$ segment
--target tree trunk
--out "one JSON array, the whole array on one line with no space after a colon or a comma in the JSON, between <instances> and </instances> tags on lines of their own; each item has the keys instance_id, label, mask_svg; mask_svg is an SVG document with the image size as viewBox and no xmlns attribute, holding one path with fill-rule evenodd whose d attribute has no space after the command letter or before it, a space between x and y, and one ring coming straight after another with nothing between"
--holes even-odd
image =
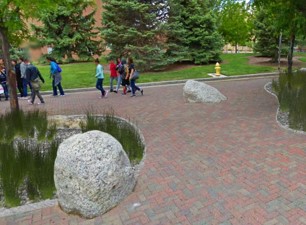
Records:
<instances>
[{"instance_id":1,"label":"tree trunk","mask_svg":"<svg viewBox=\"0 0 306 225\"><path fill-rule=\"evenodd\" d=\"M4 60L6 71L8 78L9 89L10 99L10 105L11 111L14 111L19 110L19 106L18 101L16 87L16 79L14 71L12 69L10 58L9 48L9 43L8 39L6 35L7 33L7 29L3 27L0 26L0 38L2 42L2 48L4 59Z\"/></svg>"},{"instance_id":2,"label":"tree trunk","mask_svg":"<svg viewBox=\"0 0 306 225\"><path fill-rule=\"evenodd\" d=\"M237 55L238 51L238 44L235 44L235 52Z\"/></svg>"},{"instance_id":3,"label":"tree trunk","mask_svg":"<svg viewBox=\"0 0 306 225\"><path fill-rule=\"evenodd\" d=\"M295 34L292 34L290 40L290 47L288 55L288 73L292 73L293 59L293 53L295 41Z\"/></svg>"}]
</instances>

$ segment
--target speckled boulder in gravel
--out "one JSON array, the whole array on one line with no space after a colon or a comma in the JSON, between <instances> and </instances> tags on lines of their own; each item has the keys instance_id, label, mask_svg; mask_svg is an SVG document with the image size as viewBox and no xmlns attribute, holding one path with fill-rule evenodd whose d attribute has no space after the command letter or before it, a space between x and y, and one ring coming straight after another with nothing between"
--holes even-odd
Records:
<instances>
[{"instance_id":1,"label":"speckled boulder in gravel","mask_svg":"<svg viewBox=\"0 0 306 225\"><path fill-rule=\"evenodd\" d=\"M227 99L226 97L215 88L202 82L195 81L193 80L188 80L185 85L183 89L183 95L187 100L187 101L192 103L196 102L209 103L218 103L222 101Z\"/></svg>"},{"instance_id":2,"label":"speckled boulder in gravel","mask_svg":"<svg viewBox=\"0 0 306 225\"><path fill-rule=\"evenodd\" d=\"M55 169L54 173L55 185L57 190L58 200L61 207L65 212L69 213L78 214L86 218L92 218L104 213L115 206L128 195L131 193L136 183L134 174L134 170L131 166L129 160L120 143L110 135L106 133L98 131L91 131L83 134L77 134L67 139L60 144L55 162Z\"/></svg>"}]
</instances>

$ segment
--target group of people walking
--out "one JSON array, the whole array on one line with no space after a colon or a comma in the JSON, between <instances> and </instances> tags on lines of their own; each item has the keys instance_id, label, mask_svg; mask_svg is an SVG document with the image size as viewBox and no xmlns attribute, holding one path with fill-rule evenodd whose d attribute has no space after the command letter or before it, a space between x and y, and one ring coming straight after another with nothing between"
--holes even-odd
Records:
<instances>
[{"instance_id":1,"label":"group of people walking","mask_svg":"<svg viewBox=\"0 0 306 225\"><path fill-rule=\"evenodd\" d=\"M44 83L45 81L43 77L37 67L30 63L30 61L26 58L20 57L18 61L13 59L11 63L16 76L17 85L16 85L20 94L20 99L27 99L30 104L34 104L36 96L40 99L40 104L45 102L39 91L41 87L41 82ZM57 88L58 88L61 96L65 96L64 91L61 85L61 80L62 78L61 73L61 69L54 58L48 57L46 58L50 64L50 75L52 79L53 96L58 96ZM3 60L0 58L0 83L3 88L4 96L7 101L9 97L7 81L7 72L4 66ZM28 87L31 91L31 97L28 96ZM0 98L1 101L1 95Z\"/></svg>"},{"instance_id":2,"label":"group of people walking","mask_svg":"<svg viewBox=\"0 0 306 225\"><path fill-rule=\"evenodd\" d=\"M28 59L20 57L18 62L16 59L11 62L16 75L17 87L20 94L20 99L27 99L30 104L34 104L36 96L41 100L38 104L45 103L44 99L40 93L41 83L46 82L37 67L30 63ZM136 85L136 81L139 77L139 73L136 69L132 58L130 56L128 60L117 58L116 65L112 59L109 64L110 74L110 92L118 93L122 85L122 95L127 95L127 93L131 92L131 97L137 96L136 95L137 90L143 96L143 90ZM52 96L58 96L58 90L60 96L64 96L65 94L61 84L62 78L61 74L62 70L54 58L50 57L46 58L50 65L50 78L52 78L52 84L53 92ZM99 59L95 59L96 69L95 77L97 78L96 83L96 87L101 93L100 98L106 98L109 92L103 88L104 75L103 66L100 64ZM5 100L8 100L9 96L7 81L7 73L2 59L0 59L0 84L3 89ZM28 96L28 87L31 91L31 97ZM116 81L116 86L114 85L114 81ZM1 101L1 94L0 99Z\"/></svg>"},{"instance_id":3,"label":"group of people walking","mask_svg":"<svg viewBox=\"0 0 306 225\"><path fill-rule=\"evenodd\" d=\"M136 96L136 91L139 91L143 96L143 90L136 85L136 81L139 77L139 73L136 69L132 58L130 56L127 61L124 59L117 58L116 65L112 59L109 64L110 74L110 92L118 93L121 85L123 88L122 95L126 95L129 92L131 92L131 97ZM108 96L108 91L104 90L103 85L104 76L103 67L100 63L98 58L95 60L96 66L96 75L95 75L97 79L96 84L96 89L100 90L101 94L100 98L104 98ZM114 81L116 81L116 87L114 87Z\"/></svg>"}]
</instances>

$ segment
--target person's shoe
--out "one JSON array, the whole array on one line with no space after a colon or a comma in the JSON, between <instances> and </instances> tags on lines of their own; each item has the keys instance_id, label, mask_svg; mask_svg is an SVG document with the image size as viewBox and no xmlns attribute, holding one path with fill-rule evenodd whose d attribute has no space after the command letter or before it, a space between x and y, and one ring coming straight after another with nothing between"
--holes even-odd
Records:
<instances>
[{"instance_id":1,"label":"person's shoe","mask_svg":"<svg viewBox=\"0 0 306 225\"><path fill-rule=\"evenodd\" d=\"M126 93L122 93L121 95L126 95Z\"/></svg>"},{"instance_id":2,"label":"person's shoe","mask_svg":"<svg viewBox=\"0 0 306 225\"><path fill-rule=\"evenodd\" d=\"M104 98L106 98L108 94L108 91L105 91Z\"/></svg>"},{"instance_id":3,"label":"person's shoe","mask_svg":"<svg viewBox=\"0 0 306 225\"><path fill-rule=\"evenodd\" d=\"M143 94L143 89L140 90L141 94L142 96Z\"/></svg>"},{"instance_id":4,"label":"person's shoe","mask_svg":"<svg viewBox=\"0 0 306 225\"><path fill-rule=\"evenodd\" d=\"M132 91L130 90L126 91L129 93Z\"/></svg>"},{"instance_id":5,"label":"person's shoe","mask_svg":"<svg viewBox=\"0 0 306 225\"><path fill-rule=\"evenodd\" d=\"M33 102L30 100L28 100L28 104L33 105Z\"/></svg>"},{"instance_id":6,"label":"person's shoe","mask_svg":"<svg viewBox=\"0 0 306 225\"><path fill-rule=\"evenodd\" d=\"M57 95L52 94L49 96L55 97L59 96Z\"/></svg>"},{"instance_id":7,"label":"person's shoe","mask_svg":"<svg viewBox=\"0 0 306 225\"><path fill-rule=\"evenodd\" d=\"M117 90L112 91L115 93L118 93Z\"/></svg>"},{"instance_id":8,"label":"person's shoe","mask_svg":"<svg viewBox=\"0 0 306 225\"><path fill-rule=\"evenodd\" d=\"M137 95L134 94L129 97L135 97Z\"/></svg>"},{"instance_id":9,"label":"person's shoe","mask_svg":"<svg viewBox=\"0 0 306 225\"><path fill-rule=\"evenodd\" d=\"M113 89L110 89L110 92L113 92Z\"/></svg>"},{"instance_id":10,"label":"person's shoe","mask_svg":"<svg viewBox=\"0 0 306 225\"><path fill-rule=\"evenodd\" d=\"M8 101L8 98L5 98L5 101Z\"/></svg>"},{"instance_id":11,"label":"person's shoe","mask_svg":"<svg viewBox=\"0 0 306 225\"><path fill-rule=\"evenodd\" d=\"M66 95L64 94L62 95L61 93L60 97L64 97Z\"/></svg>"}]
</instances>

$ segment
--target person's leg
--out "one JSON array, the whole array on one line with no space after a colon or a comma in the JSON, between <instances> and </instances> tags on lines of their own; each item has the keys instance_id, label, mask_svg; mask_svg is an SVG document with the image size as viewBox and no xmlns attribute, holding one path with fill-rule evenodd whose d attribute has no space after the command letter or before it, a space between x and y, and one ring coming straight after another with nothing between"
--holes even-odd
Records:
<instances>
[{"instance_id":1,"label":"person's leg","mask_svg":"<svg viewBox=\"0 0 306 225\"><path fill-rule=\"evenodd\" d=\"M113 82L114 78L112 77L110 77L110 92L113 92Z\"/></svg>"},{"instance_id":2,"label":"person's leg","mask_svg":"<svg viewBox=\"0 0 306 225\"><path fill-rule=\"evenodd\" d=\"M96 88L101 91L101 96L103 96L102 85L102 79L97 79L96 84Z\"/></svg>"},{"instance_id":3,"label":"person's leg","mask_svg":"<svg viewBox=\"0 0 306 225\"><path fill-rule=\"evenodd\" d=\"M23 90L23 97L27 97L28 96L27 89L27 83L28 83L26 79L24 78L22 78Z\"/></svg>"},{"instance_id":4,"label":"person's leg","mask_svg":"<svg viewBox=\"0 0 306 225\"><path fill-rule=\"evenodd\" d=\"M8 91L8 87L6 83L5 83L2 85L3 87L5 98L5 100L8 100L9 95Z\"/></svg>"},{"instance_id":5,"label":"person's leg","mask_svg":"<svg viewBox=\"0 0 306 225\"><path fill-rule=\"evenodd\" d=\"M130 84L132 91L132 96L135 96L136 89L135 88L135 80L133 79L130 80Z\"/></svg>"},{"instance_id":6,"label":"person's leg","mask_svg":"<svg viewBox=\"0 0 306 225\"><path fill-rule=\"evenodd\" d=\"M103 95L101 96L106 97L107 97L108 93L108 91L104 90L103 85L103 83L104 79L100 79L102 80L101 87L101 88Z\"/></svg>"},{"instance_id":7,"label":"person's leg","mask_svg":"<svg viewBox=\"0 0 306 225\"><path fill-rule=\"evenodd\" d=\"M32 89L31 96L31 100L29 100L31 104L34 104L36 94L36 90Z\"/></svg>"},{"instance_id":8,"label":"person's leg","mask_svg":"<svg viewBox=\"0 0 306 225\"><path fill-rule=\"evenodd\" d=\"M118 92L119 91L122 80L121 75L119 75L117 79L117 83L116 92Z\"/></svg>"},{"instance_id":9,"label":"person's leg","mask_svg":"<svg viewBox=\"0 0 306 225\"><path fill-rule=\"evenodd\" d=\"M41 103L45 103L43 98L40 93L38 89L36 92L37 97L39 98Z\"/></svg>"},{"instance_id":10,"label":"person's leg","mask_svg":"<svg viewBox=\"0 0 306 225\"><path fill-rule=\"evenodd\" d=\"M20 97L23 97L24 92L23 94L23 88L22 79L18 79L17 82L17 87L20 94Z\"/></svg>"},{"instance_id":11,"label":"person's leg","mask_svg":"<svg viewBox=\"0 0 306 225\"><path fill-rule=\"evenodd\" d=\"M61 82L59 82L59 84L57 86L59 90L61 96L65 95L64 92L64 91L61 85Z\"/></svg>"},{"instance_id":12,"label":"person's leg","mask_svg":"<svg viewBox=\"0 0 306 225\"><path fill-rule=\"evenodd\" d=\"M56 96L58 94L57 91L57 87L55 85L55 81L53 78L52 82L53 92L53 96Z\"/></svg>"}]
</instances>

